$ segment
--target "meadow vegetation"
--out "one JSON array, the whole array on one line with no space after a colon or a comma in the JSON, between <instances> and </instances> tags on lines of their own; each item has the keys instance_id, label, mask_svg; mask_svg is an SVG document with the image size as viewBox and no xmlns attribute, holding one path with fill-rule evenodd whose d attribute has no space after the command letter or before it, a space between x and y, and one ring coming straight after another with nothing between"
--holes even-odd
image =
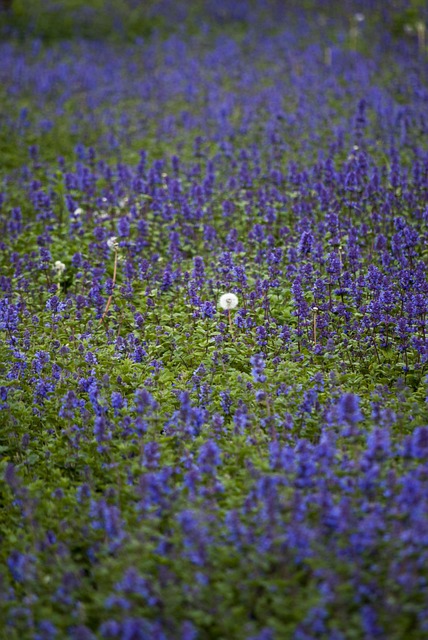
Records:
<instances>
[{"instance_id":1,"label":"meadow vegetation","mask_svg":"<svg viewBox=\"0 0 428 640\"><path fill-rule=\"evenodd\" d=\"M255 1L182 3L93 2L15 3L1 18L0 115L0 635L12 640L286 640L421 640L428 635L428 277L428 85L424 3L342 2L335 11L332 3Z\"/></svg>"}]
</instances>

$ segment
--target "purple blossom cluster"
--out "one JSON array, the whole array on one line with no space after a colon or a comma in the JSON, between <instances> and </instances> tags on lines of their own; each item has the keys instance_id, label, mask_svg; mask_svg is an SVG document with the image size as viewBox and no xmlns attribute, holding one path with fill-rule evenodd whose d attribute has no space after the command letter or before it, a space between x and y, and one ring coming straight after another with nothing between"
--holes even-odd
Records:
<instances>
[{"instance_id":1,"label":"purple blossom cluster","mask_svg":"<svg viewBox=\"0 0 428 640\"><path fill-rule=\"evenodd\" d=\"M242 638L260 632L266 619L273 638L289 632L293 638L320 637L346 638L350 615L359 635L399 638L406 628L414 628L417 637L423 637L428 625L425 603L428 591L425 567L428 522L427 495L428 427L420 427L398 444L393 441L391 429L379 427L351 441L327 426L316 445L303 438L285 446L275 440L268 445L263 469L254 465L253 446L241 438L239 444L247 459L238 474L247 489L238 490L236 463L214 438L204 441L197 452L182 447L180 466L160 465L158 443L147 443L143 466L131 465L125 482L128 507L120 507L124 494L111 486L100 500L91 498L88 485L80 487L76 496L79 516L86 512L89 519L73 520L63 492L53 495L60 518L49 531L42 531L35 522L39 508L11 463L6 470L6 495L12 498L11 508L17 521L32 527L33 551L11 551L6 560L5 593L12 604L18 593L27 594L25 612L10 607L5 626L13 628L19 619L23 629L45 629L37 603L49 594L68 621L70 637L125 638L129 627L134 629L132 637L145 638L151 632L165 638L186 638L209 628L217 638L238 623L244 609ZM76 623L85 593L85 576L75 559L84 552L92 578L98 585L102 624L97 628ZM216 610L230 610L227 620L217 619ZM56 567L60 557L65 571L59 577ZM290 613L284 602L299 602ZM186 611L185 603L190 597L193 609ZM403 602L411 604L404 614ZM110 560L102 559L107 548ZM227 486L218 483L220 474ZM106 574L104 561L111 567Z\"/></svg>"}]
</instances>

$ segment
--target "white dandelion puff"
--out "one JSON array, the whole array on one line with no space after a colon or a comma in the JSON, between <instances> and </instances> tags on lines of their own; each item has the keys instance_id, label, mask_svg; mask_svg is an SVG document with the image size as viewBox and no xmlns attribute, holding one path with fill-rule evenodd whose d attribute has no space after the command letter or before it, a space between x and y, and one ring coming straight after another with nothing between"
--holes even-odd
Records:
<instances>
[{"instance_id":1,"label":"white dandelion puff","mask_svg":"<svg viewBox=\"0 0 428 640\"><path fill-rule=\"evenodd\" d=\"M58 260L54 262L54 268L58 275L60 276L65 270L66 269L66 265L62 262Z\"/></svg>"},{"instance_id":2,"label":"white dandelion puff","mask_svg":"<svg viewBox=\"0 0 428 640\"><path fill-rule=\"evenodd\" d=\"M231 293L226 293L221 296L219 300L219 304L222 308L226 310L230 310L236 308L238 304L238 298L235 294Z\"/></svg>"},{"instance_id":3,"label":"white dandelion puff","mask_svg":"<svg viewBox=\"0 0 428 640\"><path fill-rule=\"evenodd\" d=\"M231 315L231 309L237 308L238 302L238 298L235 294L231 293L226 293L221 296L219 300L219 304L223 310L227 310L229 323L230 332L233 337L233 331Z\"/></svg>"},{"instance_id":4,"label":"white dandelion puff","mask_svg":"<svg viewBox=\"0 0 428 640\"><path fill-rule=\"evenodd\" d=\"M113 236L114 237L110 237L107 241L107 245L110 250L117 250L118 246L117 237Z\"/></svg>"}]
</instances>

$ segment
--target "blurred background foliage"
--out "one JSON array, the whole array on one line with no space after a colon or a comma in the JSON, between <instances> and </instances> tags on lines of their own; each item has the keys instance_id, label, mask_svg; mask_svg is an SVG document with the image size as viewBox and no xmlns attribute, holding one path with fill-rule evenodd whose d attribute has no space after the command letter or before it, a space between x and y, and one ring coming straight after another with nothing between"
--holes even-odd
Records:
<instances>
[{"instance_id":1,"label":"blurred background foliage","mask_svg":"<svg viewBox=\"0 0 428 640\"><path fill-rule=\"evenodd\" d=\"M0 33L3 38L11 38L20 40L37 38L46 41L54 41L74 38L123 40L132 41L136 39L150 37L154 32L168 34L178 31L192 32L208 25L211 30L238 29L261 20L270 23L273 29L292 11L298 10L302 15L342 17L346 23L357 13L361 13L374 24L380 21L389 25L391 32L394 36L407 35L421 21L426 22L428 18L428 3L424 0L392 0L388 3L381 0L260 0L190 0L186 2L174 0L54 0L0 0Z\"/></svg>"},{"instance_id":2,"label":"blurred background foliage","mask_svg":"<svg viewBox=\"0 0 428 640\"><path fill-rule=\"evenodd\" d=\"M161 4L151 0L140 2L133 0L60 0L56 1L34 0L30 3L25 0L12 0L8 9L3 12L2 20L3 31L6 35L19 38L39 38L49 41L67 39L77 37L88 39L122 38L133 39L137 37L148 37L154 29L163 27L161 15L154 10L155 5Z\"/></svg>"}]
</instances>

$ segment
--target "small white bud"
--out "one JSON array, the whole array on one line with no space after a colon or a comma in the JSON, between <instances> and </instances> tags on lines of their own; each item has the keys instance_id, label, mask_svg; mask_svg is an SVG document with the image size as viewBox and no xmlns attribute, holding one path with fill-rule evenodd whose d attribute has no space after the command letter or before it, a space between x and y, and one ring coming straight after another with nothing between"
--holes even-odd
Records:
<instances>
[{"instance_id":1,"label":"small white bud","mask_svg":"<svg viewBox=\"0 0 428 640\"><path fill-rule=\"evenodd\" d=\"M118 247L117 237L115 237L113 236L107 240L107 245L110 250L116 250Z\"/></svg>"},{"instance_id":2,"label":"small white bud","mask_svg":"<svg viewBox=\"0 0 428 640\"><path fill-rule=\"evenodd\" d=\"M359 22L363 22L365 19L365 18L364 14L360 13L355 13L354 16L355 21L361 23Z\"/></svg>"},{"instance_id":3,"label":"small white bud","mask_svg":"<svg viewBox=\"0 0 428 640\"><path fill-rule=\"evenodd\" d=\"M219 304L223 309L228 310L235 308L238 304L238 299L236 295L232 293L226 293L221 296L219 300Z\"/></svg>"},{"instance_id":4,"label":"small white bud","mask_svg":"<svg viewBox=\"0 0 428 640\"><path fill-rule=\"evenodd\" d=\"M58 260L54 262L54 268L58 275L60 275L64 272L66 268L65 264Z\"/></svg>"},{"instance_id":5,"label":"small white bud","mask_svg":"<svg viewBox=\"0 0 428 640\"><path fill-rule=\"evenodd\" d=\"M74 210L73 215L77 217L81 216L84 212L82 208L79 207Z\"/></svg>"}]
</instances>

